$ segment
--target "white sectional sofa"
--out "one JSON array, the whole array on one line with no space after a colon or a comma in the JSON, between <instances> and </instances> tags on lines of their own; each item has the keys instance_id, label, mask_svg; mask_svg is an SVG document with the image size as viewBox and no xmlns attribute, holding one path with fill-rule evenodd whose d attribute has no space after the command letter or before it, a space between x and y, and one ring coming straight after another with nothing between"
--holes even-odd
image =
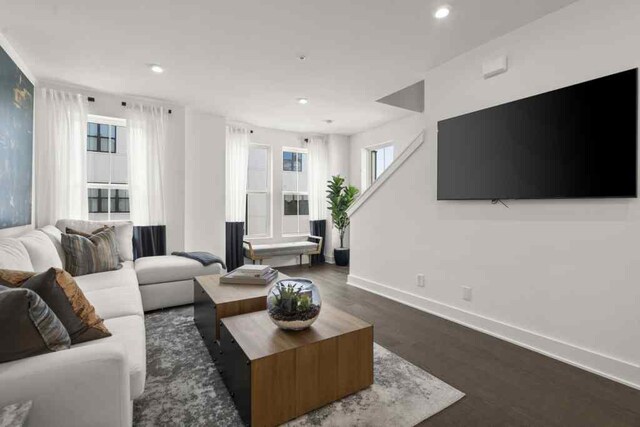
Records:
<instances>
[{"instance_id":1,"label":"white sectional sofa","mask_svg":"<svg viewBox=\"0 0 640 427\"><path fill-rule=\"evenodd\" d=\"M20 401L31 400L33 404L28 420L28 426L72 427L77 426L130 426L132 422L132 401L142 395L145 386L146 366L146 347L143 303L135 263L130 259L125 259L121 269L112 271L76 277L76 281L111 333L111 337L73 345L70 349L0 364L0 407ZM52 267L64 268L64 253L60 245L61 231L52 225L33 231L19 237L0 239L0 268L5 269L40 272ZM141 262L147 265L142 276L162 285L161 297L151 292L149 307L156 308L193 302L193 279L195 275L220 273L219 265L203 267L195 261L173 257L158 257L155 263ZM96 223L87 222L84 230L96 228ZM171 282L180 282L175 290L170 287ZM187 284L190 275L191 289ZM62 229L65 224L58 223ZM152 264L156 270L149 269Z\"/></svg>"}]
</instances>

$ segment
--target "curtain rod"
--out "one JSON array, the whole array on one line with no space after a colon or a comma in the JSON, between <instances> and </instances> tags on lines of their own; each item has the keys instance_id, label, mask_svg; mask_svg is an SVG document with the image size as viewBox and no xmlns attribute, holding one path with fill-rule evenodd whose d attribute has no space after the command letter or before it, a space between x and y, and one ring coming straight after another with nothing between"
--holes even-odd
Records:
<instances>
[{"instance_id":1,"label":"curtain rod","mask_svg":"<svg viewBox=\"0 0 640 427\"><path fill-rule=\"evenodd\" d=\"M95 97L87 97L88 102L95 102ZM124 108L127 104L127 103L123 101L122 100L121 104ZM172 110L170 108L168 111L168 114L172 114Z\"/></svg>"}]
</instances>

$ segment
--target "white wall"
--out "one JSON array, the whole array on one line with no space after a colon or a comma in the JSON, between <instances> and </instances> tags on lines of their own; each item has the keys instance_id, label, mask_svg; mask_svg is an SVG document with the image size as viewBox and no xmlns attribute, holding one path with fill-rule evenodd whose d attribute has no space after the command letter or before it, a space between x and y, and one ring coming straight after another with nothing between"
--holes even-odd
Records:
<instances>
[{"instance_id":1,"label":"white wall","mask_svg":"<svg viewBox=\"0 0 640 427\"><path fill-rule=\"evenodd\" d=\"M349 136L331 134L328 138L329 174L331 176L339 175L345 177L346 181L350 183L350 154L351 148ZM334 263L333 249L340 246L339 234L332 224L330 213L327 213L327 228L325 248L325 255L327 262ZM348 247L349 235L347 232L344 241L345 246Z\"/></svg>"},{"instance_id":2,"label":"white wall","mask_svg":"<svg viewBox=\"0 0 640 427\"><path fill-rule=\"evenodd\" d=\"M436 123L440 120L635 67L640 66L640 1L622 0L612 3L599 0L583 0L455 59L429 72L426 77L426 141L404 165L353 215L351 230L352 264L348 283L369 289L442 316L504 338L640 389L640 199L510 201L510 209L484 202L436 202ZM510 70L505 74L486 81L481 76L482 61L499 53L509 54ZM473 301L462 301L462 285L473 287ZM416 287L416 274L426 274L426 288ZM352 157L352 177L357 168Z\"/></svg>"},{"instance_id":3,"label":"white wall","mask_svg":"<svg viewBox=\"0 0 640 427\"><path fill-rule=\"evenodd\" d=\"M394 147L394 153L396 158L424 129L424 119L422 114L412 113L401 119L389 122L381 126L350 136L350 183L360 189L361 191L365 189L366 183L362 178L364 168L363 161L363 153L365 149L371 147L389 143L393 143Z\"/></svg>"},{"instance_id":4,"label":"white wall","mask_svg":"<svg viewBox=\"0 0 640 427\"><path fill-rule=\"evenodd\" d=\"M192 109L187 109L185 115L185 127L186 131L185 152L184 213L185 223L185 250L190 251L208 251L225 258L225 157L226 149L225 118Z\"/></svg>"},{"instance_id":5,"label":"white wall","mask_svg":"<svg viewBox=\"0 0 640 427\"><path fill-rule=\"evenodd\" d=\"M33 170L32 177L32 204L31 211L32 213L31 224L15 227L0 229L0 238L17 236L25 233L25 232L34 228L35 220L35 163L32 159ZM0 32L0 46L16 64L32 83L37 86L38 82L37 81L22 59L11 45ZM33 140L33 151L34 155L33 159L35 159L35 122L34 123ZM36 107L34 104L34 120L35 121ZM35 105L36 97L34 92L34 103Z\"/></svg>"}]
</instances>

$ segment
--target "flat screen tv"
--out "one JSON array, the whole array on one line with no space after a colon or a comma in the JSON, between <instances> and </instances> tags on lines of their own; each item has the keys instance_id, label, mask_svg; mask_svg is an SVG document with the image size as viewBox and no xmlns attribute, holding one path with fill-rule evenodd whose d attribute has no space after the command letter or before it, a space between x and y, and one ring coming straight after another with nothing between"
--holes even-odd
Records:
<instances>
[{"instance_id":1,"label":"flat screen tv","mask_svg":"<svg viewBox=\"0 0 640 427\"><path fill-rule=\"evenodd\" d=\"M438 122L438 167L437 200L586 198L637 197L638 70L634 69L442 121Z\"/></svg>"}]
</instances>

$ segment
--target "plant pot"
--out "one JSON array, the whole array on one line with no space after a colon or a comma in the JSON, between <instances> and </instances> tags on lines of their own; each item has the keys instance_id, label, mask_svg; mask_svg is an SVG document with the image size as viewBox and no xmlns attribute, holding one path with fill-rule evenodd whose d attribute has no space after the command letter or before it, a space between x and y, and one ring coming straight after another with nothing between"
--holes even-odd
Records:
<instances>
[{"instance_id":1,"label":"plant pot","mask_svg":"<svg viewBox=\"0 0 640 427\"><path fill-rule=\"evenodd\" d=\"M335 264L339 266L347 266L349 265L350 255L350 249L346 248L335 248L334 251L334 256Z\"/></svg>"}]
</instances>

